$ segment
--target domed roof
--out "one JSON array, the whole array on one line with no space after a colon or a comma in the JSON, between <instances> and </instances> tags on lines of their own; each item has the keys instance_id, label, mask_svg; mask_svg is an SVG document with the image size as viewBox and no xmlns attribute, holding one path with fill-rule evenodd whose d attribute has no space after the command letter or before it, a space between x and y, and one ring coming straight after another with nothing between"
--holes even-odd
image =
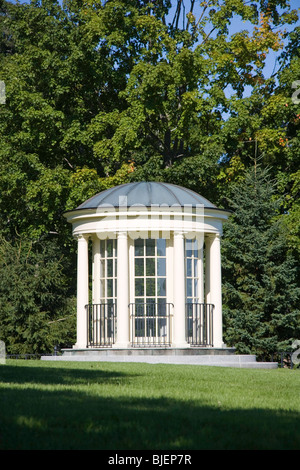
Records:
<instances>
[{"instance_id":1,"label":"domed roof","mask_svg":"<svg viewBox=\"0 0 300 470\"><path fill-rule=\"evenodd\" d=\"M197 206L202 205L208 208L217 209L217 207L205 198L193 191L180 186L168 183L158 182L134 182L120 185L103 191L97 194L78 206L76 210L85 209L96 209L99 207L117 207L126 205L127 207L140 205L148 207L153 205L182 206L188 205Z\"/></svg>"}]
</instances>

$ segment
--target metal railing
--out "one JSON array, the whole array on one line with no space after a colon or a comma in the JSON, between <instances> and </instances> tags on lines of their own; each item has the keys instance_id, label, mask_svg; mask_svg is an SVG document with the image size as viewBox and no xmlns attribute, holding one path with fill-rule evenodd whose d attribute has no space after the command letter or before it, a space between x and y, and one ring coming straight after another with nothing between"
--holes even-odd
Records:
<instances>
[{"instance_id":1,"label":"metal railing","mask_svg":"<svg viewBox=\"0 0 300 470\"><path fill-rule=\"evenodd\" d=\"M166 346L171 346L171 337L172 319L171 310L174 304L170 303L129 303L130 312L131 340L131 346L149 347ZM110 347L115 343L116 337L116 313L115 304L109 304L90 304L86 305L87 315L87 347ZM192 346L200 346L213 347L213 313L214 305L202 303L186 303L186 340Z\"/></svg>"},{"instance_id":2,"label":"metal railing","mask_svg":"<svg viewBox=\"0 0 300 470\"><path fill-rule=\"evenodd\" d=\"M214 305L205 303L186 303L186 341L192 346L202 346L213 347L213 313Z\"/></svg>"},{"instance_id":3,"label":"metal railing","mask_svg":"<svg viewBox=\"0 0 300 470\"><path fill-rule=\"evenodd\" d=\"M267 361L276 362L278 362L278 366L281 368L287 368L291 369L300 370L300 366L298 360L293 361L293 355L294 351L282 351L278 352L275 352L270 355L266 355L263 359Z\"/></svg>"},{"instance_id":4,"label":"metal railing","mask_svg":"<svg viewBox=\"0 0 300 470\"><path fill-rule=\"evenodd\" d=\"M131 343L133 347L149 347L170 346L171 342L171 309L174 305L171 303L129 303L131 323Z\"/></svg>"},{"instance_id":5,"label":"metal railing","mask_svg":"<svg viewBox=\"0 0 300 470\"><path fill-rule=\"evenodd\" d=\"M102 303L104 304L90 304L86 305L87 315L87 347L108 347L113 345L115 341L116 325L115 304Z\"/></svg>"}]
</instances>

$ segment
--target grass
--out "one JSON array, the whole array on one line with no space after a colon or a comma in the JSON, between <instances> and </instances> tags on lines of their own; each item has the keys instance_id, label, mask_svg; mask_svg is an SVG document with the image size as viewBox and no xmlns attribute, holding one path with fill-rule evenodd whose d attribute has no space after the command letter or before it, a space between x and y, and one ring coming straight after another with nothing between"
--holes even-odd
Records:
<instances>
[{"instance_id":1,"label":"grass","mask_svg":"<svg viewBox=\"0 0 300 470\"><path fill-rule=\"evenodd\" d=\"M269 450L273 449L300 450L300 371L283 369L271 370L239 369L201 366L159 365L124 363L94 363L8 360L0 367L0 450L23 450L161 450L260 449Z\"/></svg>"}]
</instances>

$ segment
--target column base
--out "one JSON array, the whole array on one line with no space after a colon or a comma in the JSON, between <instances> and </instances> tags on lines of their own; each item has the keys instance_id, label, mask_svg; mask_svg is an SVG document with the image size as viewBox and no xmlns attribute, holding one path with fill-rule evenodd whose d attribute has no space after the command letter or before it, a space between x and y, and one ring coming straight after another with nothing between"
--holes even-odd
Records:
<instances>
[{"instance_id":1,"label":"column base","mask_svg":"<svg viewBox=\"0 0 300 470\"><path fill-rule=\"evenodd\" d=\"M77 343L71 347L74 349L87 349L87 344L85 343Z\"/></svg>"},{"instance_id":2,"label":"column base","mask_svg":"<svg viewBox=\"0 0 300 470\"><path fill-rule=\"evenodd\" d=\"M182 349L190 348L190 344L186 342L182 342L178 343L171 343L171 347L173 348Z\"/></svg>"},{"instance_id":3,"label":"column base","mask_svg":"<svg viewBox=\"0 0 300 470\"><path fill-rule=\"evenodd\" d=\"M222 341L214 341L213 343L214 347L213 345L214 348L222 349L227 348L226 344Z\"/></svg>"},{"instance_id":4,"label":"column base","mask_svg":"<svg viewBox=\"0 0 300 470\"><path fill-rule=\"evenodd\" d=\"M131 346L131 344L127 342L122 342L118 343L115 343L113 346L114 349L129 349Z\"/></svg>"}]
</instances>

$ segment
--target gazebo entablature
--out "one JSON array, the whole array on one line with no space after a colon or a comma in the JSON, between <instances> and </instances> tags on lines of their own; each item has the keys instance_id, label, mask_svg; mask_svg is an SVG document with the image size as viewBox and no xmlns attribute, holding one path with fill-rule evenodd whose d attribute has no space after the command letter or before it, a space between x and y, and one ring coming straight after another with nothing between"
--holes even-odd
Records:
<instances>
[{"instance_id":1,"label":"gazebo entablature","mask_svg":"<svg viewBox=\"0 0 300 470\"><path fill-rule=\"evenodd\" d=\"M81 211L78 215L77 211L68 212L68 221L72 223L73 227L73 236L76 237L80 235L96 235L99 239L116 238L118 232L126 231L128 236L134 239L139 238L161 238L162 234L168 237L173 233L177 231L182 231L187 239L204 236L203 234L218 234L222 237L222 225L225 220L224 211L212 210L207 210L203 207L192 208L188 207L160 208L142 208L138 206L120 210L116 208L99 208L95 211Z\"/></svg>"},{"instance_id":2,"label":"gazebo entablature","mask_svg":"<svg viewBox=\"0 0 300 470\"><path fill-rule=\"evenodd\" d=\"M222 329L221 267L220 242L222 227L228 216L228 212L200 204L153 204L149 205L124 203L124 199L119 201L119 206L106 204L89 208L81 207L66 214L67 220L73 225L73 235L78 242L77 287L77 338L76 349L108 346L116 348L168 346L174 348L188 348L192 345L223 348ZM90 264L92 268L92 292L90 297L89 288ZM89 239L92 245L92 255L89 261ZM154 290L148 296L148 288ZM147 251L149 245L153 251ZM114 316L109 317L111 310Z\"/></svg>"}]
</instances>

